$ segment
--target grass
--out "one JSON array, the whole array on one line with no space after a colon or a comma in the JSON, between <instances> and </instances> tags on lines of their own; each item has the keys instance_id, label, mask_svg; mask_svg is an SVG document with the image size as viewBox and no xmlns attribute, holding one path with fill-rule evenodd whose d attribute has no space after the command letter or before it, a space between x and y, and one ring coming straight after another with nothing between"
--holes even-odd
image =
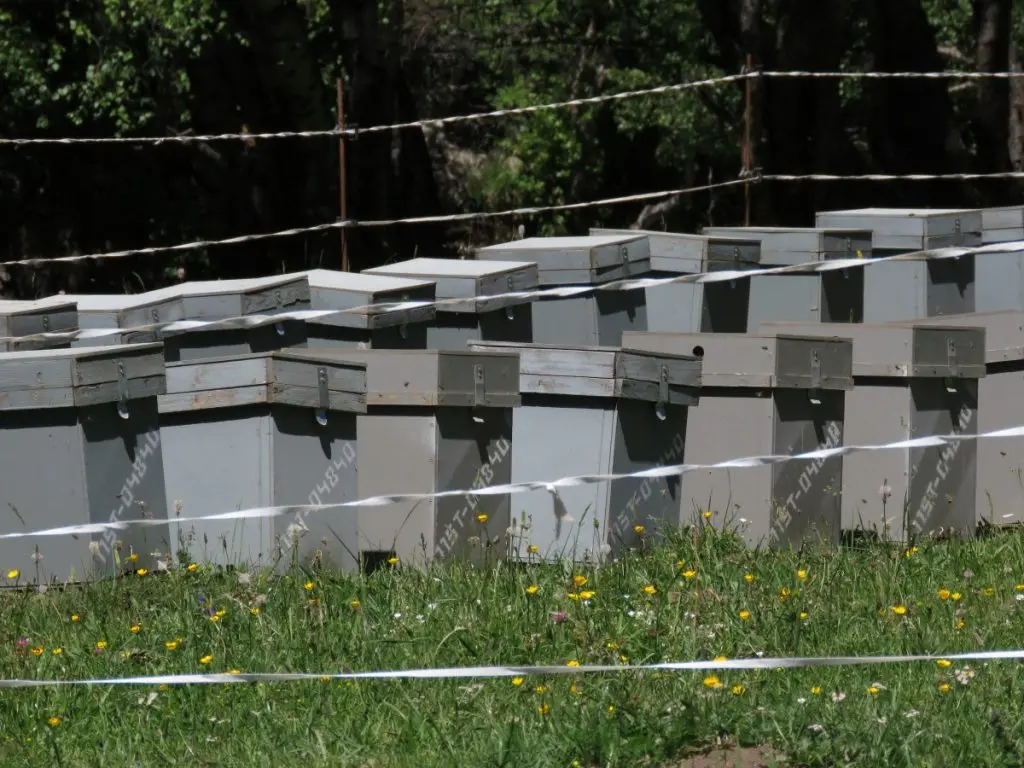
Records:
<instances>
[{"instance_id":1,"label":"grass","mask_svg":"<svg viewBox=\"0 0 1024 768\"><path fill-rule=\"evenodd\" d=\"M1010 533L982 540L921 543L917 549L870 548L798 553L750 552L731 537L706 530L592 570L536 565L504 566L485 572L447 565L425 573L397 566L364 577L295 571L279 576L182 569L67 589L8 591L0 596L0 675L6 678L82 678L230 670L319 672L485 664L639 663L751 656L917 654L1017 648L1024 637L1024 534ZM771 745L797 765L1011 766L1024 762L1024 668L1015 661L968 665L925 662L883 666L723 672L622 673L516 680L324 682L161 687L72 687L0 690L0 765L139 765L566 766L673 765L686 753L723 739L745 745Z\"/></svg>"}]
</instances>

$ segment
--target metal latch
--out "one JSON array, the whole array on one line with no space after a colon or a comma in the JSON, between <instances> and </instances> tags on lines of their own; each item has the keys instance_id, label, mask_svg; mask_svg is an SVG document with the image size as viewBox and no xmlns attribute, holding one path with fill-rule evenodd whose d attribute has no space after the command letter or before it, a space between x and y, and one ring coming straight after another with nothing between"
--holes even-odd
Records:
<instances>
[{"instance_id":1,"label":"metal latch","mask_svg":"<svg viewBox=\"0 0 1024 768\"><path fill-rule=\"evenodd\" d=\"M658 400L655 407L655 411L658 419L664 421L667 417L667 407L669 400L669 373L667 365L662 365L660 369L659 381Z\"/></svg>"},{"instance_id":2,"label":"metal latch","mask_svg":"<svg viewBox=\"0 0 1024 768\"><path fill-rule=\"evenodd\" d=\"M619 252L622 262L625 263L628 261L628 247L625 245L619 245Z\"/></svg>"},{"instance_id":3,"label":"metal latch","mask_svg":"<svg viewBox=\"0 0 1024 768\"><path fill-rule=\"evenodd\" d=\"M486 398L485 383L484 368L482 364L476 364L473 369L474 385L474 398L473 402L474 406L486 405Z\"/></svg>"},{"instance_id":4,"label":"metal latch","mask_svg":"<svg viewBox=\"0 0 1024 768\"><path fill-rule=\"evenodd\" d=\"M119 359L116 364L117 380L118 406L118 413L121 418L125 419L129 418L128 406L129 392L128 382L124 362Z\"/></svg>"},{"instance_id":5,"label":"metal latch","mask_svg":"<svg viewBox=\"0 0 1024 768\"><path fill-rule=\"evenodd\" d=\"M403 323L399 325L399 333L402 339L408 339L408 323ZM408 293L403 293L400 297L401 303L406 303L409 301L409 297ZM408 310L403 310L403 316L408 317Z\"/></svg>"},{"instance_id":6,"label":"metal latch","mask_svg":"<svg viewBox=\"0 0 1024 768\"><path fill-rule=\"evenodd\" d=\"M961 220L958 216L954 221L954 231L955 235L954 242L955 245L963 245L964 239L962 236Z\"/></svg>"},{"instance_id":7,"label":"metal latch","mask_svg":"<svg viewBox=\"0 0 1024 768\"><path fill-rule=\"evenodd\" d=\"M151 309L151 317L154 323L160 323L160 317L159 310L155 307Z\"/></svg>"},{"instance_id":8,"label":"metal latch","mask_svg":"<svg viewBox=\"0 0 1024 768\"><path fill-rule=\"evenodd\" d=\"M48 315L42 315L42 325L44 332L48 332L50 329L50 320Z\"/></svg>"},{"instance_id":9,"label":"metal latch","mask_svg":"<svg viewBox=\"0 0 1024 768\"><path fill-rule=\"evenodd\" d=\"M514 293L513 280L513 276L510 274L506 276L506 285L508 293ZM515 316L515 311L513 306L509 305L505 309L505 315L508 320L513 320Z\"/></svg>"},{"instance_id":10,"label":"metal latch","mask_svg":"<svg viewBox=\"0 0 1024 768\"><path fill-rule=\"evenodd\" d=\"M327 413L330 403L328 385L328 375L325 367L319 366L317 370L318 408L316 409L315 416L317 423L322 426L327 423Z\"/></svg>"},{"instance_id":11,"label":"metal latch","mask_svg":"<svg viewBox=\"0 0 1024 768\"><path fill-rule=\"evenodd\" d=\"M821 401L819 391L822 384L822 380L820 354L818 349L815 348L810 351L810 377L809 400L814 405L820 405Z\"/></svg>"},{"instance_id":12,"label":"metal latch","mask_svg":"<svg viewBox=\"0 0 1024 768\"><path fill-rule=\"evenodd\" d=\"M846 249L847 257L849 258L853 256L852 238L846 238Z\"/></svg>"},{"instance_id":13,"label":"metal latch","mask_svg":"<svg viewBox=\"0 0 1024 768\"><path fill-rule=\"evenodd\" d=\"M946 342L947 354L947 364L949 375L945 380L945 387L948 393L955 393L956 389L953 378L959 375L959 370L955 340L951 338L947 338Z\"/></svg>"},{"instance_id":14,"label":"metal latch","mask_svg":"<svg viewBox=\"0 0 1024 768\"><path fill-rule=\"evenodd\" d=\"M274 296L275 304L277 309L282 309L282 294L280 290L274 290Z\"/></svg>"}]
</instances>

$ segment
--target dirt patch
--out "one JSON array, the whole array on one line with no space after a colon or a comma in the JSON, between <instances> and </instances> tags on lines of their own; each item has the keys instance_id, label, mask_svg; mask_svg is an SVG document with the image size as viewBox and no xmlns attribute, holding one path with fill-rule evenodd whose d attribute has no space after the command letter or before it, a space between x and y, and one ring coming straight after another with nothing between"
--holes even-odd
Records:
<instances>
[{"instance_id":1,"label":"dirt patch","mask_svg":"<svg viewBox=\"0 0 1024 768\"><path fill-rule=\"evenodd\" d=\"M713 749L705 753L686 757L662 768L780 768L789 764L782 755L769 746L762 747L726 747Z\"/></svg>"}]
</instances>

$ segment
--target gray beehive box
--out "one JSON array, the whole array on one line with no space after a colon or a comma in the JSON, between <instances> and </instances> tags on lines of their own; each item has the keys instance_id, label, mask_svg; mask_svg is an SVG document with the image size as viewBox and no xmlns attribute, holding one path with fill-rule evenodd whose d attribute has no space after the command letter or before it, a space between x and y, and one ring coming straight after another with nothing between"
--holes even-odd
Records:
<instances>
[{"instance_id":1,"label":"gray beehive box","mask_svg":"<svg viewBox=\"0 0 1024 768\"><path fill-rule=\"evenodd\" d=\"M115 522L145 518L167 520L156 399L165 387L163 355L159 344L95 348L78 348L0 353L0 486L3 490L3 530L11 532L81 524ZM28 580L83 580L95 574L111 576L118 566L129 567L128 555L139 555L134 567L154 568L152 553L170 551L167 526L129 528L90 536L58 536L0 541L0 559L6 568L18 568ZM42 559L33 558L35 546Z\"/></svg>"},{"instance_id":2,"label":"gray beehive box","mask_svg":"<svg viewBox=\"0 0 1024 768\"><path fill-rule=\"evenodd\" d=\"M307 346L311 348L328 347L355 348L397 348L420 349L427 347L427 328L435 316L434 306L421 306L378 312L346 312L306 321ZM375 304L393 304L409 302L434 302L436 285L431 281L318 269L300 273L308 278L312 310L350 310Z\"/></svg>"},{"instance_id":3,"label":"gray beehive box","mask_svg":"<svg viewBox=\"0 0 1024 768\"><path fill-rule=\"evenodd\" d=\"M624 345L653 351L695 355L703 361L701 403L690 411L686 445L686 463L711 464L751 455L795 454L844 444L844 401L852 387L852 344L844 339L786 335L652 334L624 334ZM805 541L839 541L843 461L841 456L812 462L789 462L766 466L691 471L684 475L681 508L682 521L702 523L703 512L711 512L712 524L739 532L750 546L798 545Z\"/></svg>"},{"instance_id":4,"label":"gray beehive box","mask_svg":"<svg viewBox=\"0 0 1024 768\"><path fill-rule=\"evenodd\" d=\"M970 326L984 328L986 375L978 381L977 432L983 433L1024 425L1024 311L1003 311L932 318L917 322L924 325L957 327ZM1018 525L1024 522L1024 497L1021 492L1024 479L1024 439L1020 438L978 440L977 445L977 481L975 510L976 522L995 526Z\"/></svg>"},{"instance_id":5,"label":"gray beehive box","mask_svg":"<svg viewBox=\"0 0 1024 768\"><path fill-rule=\"evenodd\" d=\"M869 265L865 272L864 322L873 323L912 320L928 317L975 311L975 256L964 255L957 258L939 259L918 258ZM864 209L816 213L816 225L822 227L855 227L871 230L873 234L873 252L876 257L953 247L980 247L982 239L982 214L980 210L962 209L906 209L870 208Z\"/></svg>"},{"instance_id":6,"label":"gray beehive box","mask_svg":"<svg viewBox=\"0 0 1024 768\"><path fill-rule=\"evenodd\" d=\"M492 298L501 294L535 290L538 285L538 268L536 263L422 258L415 259L365 270L367 274L411 278L425 278L436 282L436 299L467 299L461 303L438 306L436 319L427 330L427 346L432 349L465 349L467 340L485 340L530 342L532 338L531 298Z\"/></svg>"},{"instance_id":7,"label":"gray beehive box","mask_svg":"<svg viewBox=\"0 0 1024 768\"><path fill-rule=\"evenodd\" d=\"M773 321L817 322L862 322L865 301L865 274L860 267L809 274L790 274L755 276L751 278L748 323L748 329L754 331L762 322ZM761 265L765 267L788 266L840 259L871 258L871 232L861 228L836 228L708 227L704 234L725 237L743 237L759 239L761 246Z\"/></svg>"},{"instance_id":8,"label":"gray beehive box","mask_svg":"<svg viewBox=\"0 0 1024 768\"><path fill-rule=\"evenodd\" d=\"M519 362L516 354L428 350L334 350L294 351L295 356L329 354L331 359L365 362L367 373L367 413L357 418L359 463L358 492L360 498L399 493L432 493L508 483L511 475L512 410L521 400L518 392ZM459 557L477 562L504 558L507 547L506 532L509 526L509 495L476 497L454 496L359 508L359 552L369 568L395 554L405 562L423 566L429 560Z\"/></svg>"},{"instance_id":9,"label":"gray beehive box","mask_svg":"<svg viewBox=\"0 0 1024 768\"><path fill-rule=\"evenodd\" d=\"M618 280L646 276L650 270L650 247L648 237L639 235L598 236L530 238L482 248L477 251L477 260L533 262L538 265L538 284L543 287L597 286ZM627 291L598 290L577 296L541 298L532 305L533 341L537 343L576 345L618 345L624 330L647 330L647 316L644 292L639 290Z\"/></svg>"},{"instance_id":10,"label":"gray beehive box","mask_svg":"<svg viewBox=\"0 0 1024 768\"><path fill-rule=\"evenodd\" d=\"M366 412L366 364L327 359L312 350L301 357L282 351L174 363L167 365L167 393L159 398L167 505L171 512L172 548L203 562L237 566L291 565L297 557L304 566L316 562L342 570L356 570L357 516L355 509L317 511L297 519L293 516L264 519L244 519L174 524L175 517L197 517L243 509L276 506L339 503L357 498L356 413Z\"/></svg>"},{"instance_id":11,"label":"gray beehive box","mask_svg":"<svg viewBox=\"0 0 1024 768\"><path fill-rule=\"evenodd\" d=\"M607 348L482 343L471 345L475 349L514 349L520 353L520 388L524 402L513 414L514 451L511 463L513 481L551 481L570 476L631 472L684 462L688 407L697 402L700 384L700 362L694 358ZM600 560L637 544L642 536L633 527L644 526L643 535L656 536L678 526L679 478L623 479L619 481L559 489L557 498L543 491L514 496L514 544L520 558L527 558L530 545L536 546L540 559Z\"/></svg>"},{"instance_id":12,"label":"gray beehive box","mask_svg":"<svg viewBox=\"0 0 1024 768\"><path fill-rule=\"evenodd\" d=\"M982 244L991 244L1005 242L1014 242L1024 240L1024 206L1008 206L982 209Z\"/></svg>"},{"instance_id":13,"label":"gray beehive box","mask_svg":"<svg viewBox=\"0 0 1024 768\"><path fill-rule=\"evenodd\" d=\"M738 279L722 282L670 284L645 288L648 330L666 332L742 333L746 331L749 307L750 279ZM755 270L760 264L760 240L650 231L602 229L590 229L590 235L644 235L649 239L651 272L648 277L675 277L686 274L697 274L723 270Z\"/></svg>"},{"instance_id":14,"label":"gray beehive box","mask_svg":"<svg viewBox=\"0 0 1024 768\"><path fill-rule=\"evenodd\" d=\"M853 368L855 389L846 396L845 445L881 445L908 439L954 433L977 434L978 379L984 376L984 330L976 328L943 328L920 325L808 325L781 323L764 325L761 330L785 333L838 335L853 340ZM844 457L842 496L842 524L844 531L869 531L887 539L904 540L909 535L927 535L952 529L962 532L973 528L976 481L976 442L959 441L949 446L862 452Z\"/></svg>"},{"instance_id":15,"label":"gray beehive box","mask_svg":"<svg viewBox=\"0 0 1024 768\"><path fill-rule=\"evenodd\" d=\"M310 309L310 288L305 275L278 275L267 277L189 282L150 292L148 296L155 299L180 300L184 320L214 321L253 315L271 315L289 311ZM168 362L269 351L306 343L306 325L299 321L286 321L242 329L202 329L161 333L165 346L165 355Z\"/></svg>"},{"instance_id":16,"label":"gray beehive box","mask_svg":"<svg viewBox=\"0 0 1024 768\"><path fill-rule=\"evenodd\" d=\"M90 294L56 295L39 300L38 305L50 307L63 307L70 301L76 305L79 327L83 330L106 330L139 328L184 319L184 310L179 298L161 293L151 292L140 294ZM129 343L151 343L158 340L159 335L155 330L141 331L124 330L126 332L99 336L78 338L71 343L72 347L108 346Z\"/></svg>"},{"instance_id":17,"label":"gray beehive box","mask_svg":"<svg viewBox=\"0 0 1024 768\"><path fill-rule=\"evenodd\" d=\"M33 339L21 340L21 337L31 337L38 334L74 332L78 330L78 315L75 302L69 299L61 301L55 296L48 300L34 301L0 300L0 351L10 351L69 347L71 343L70 339Z\"/></svg>"}]
</instances>

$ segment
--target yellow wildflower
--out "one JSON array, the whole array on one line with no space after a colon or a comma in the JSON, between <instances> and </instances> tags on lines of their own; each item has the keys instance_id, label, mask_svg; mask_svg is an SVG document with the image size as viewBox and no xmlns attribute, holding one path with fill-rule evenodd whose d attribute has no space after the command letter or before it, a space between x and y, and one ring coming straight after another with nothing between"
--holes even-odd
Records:
<instances>
[{"instance_id":1,"label":"yellow wildflower","mask_svg":"<svg viewBox=\"0 0 1024 768\"><path fill-rule=\"evenodd\" d=\"M728 660L728 657L723 655L719 655L719 656L714 657L713 661L716 662L723 662Z\"/></svg>"},{"instance_id":2,"label":"yellow wildflower","mask_svg":"<svg viewBox=\"0 0 1024 768\"><path fill-rule=\"evenodd\" d=\"M541 716L545 716L549 714L550 708L548 704L544 703L537 707L537 711Z\"/></svg>"},{"instance_id":3,"label":"yellow wildflower","mask_svg":"<svg viewBox=\"0 0 1024 768\"><path fill-rule=\"evenodd\" d=\"M782 587L779 592L780 600L784 601L788 599L791 595L791 590L787 587Z\"/></svg>"},{"instance_id":4,"label":"yellow wildflower","mask_svg":"<svg viewBox=\"0 0 1024 768\"><path fill-rule=\"evenodd\" d=\"M304 589L307 591L311 591L315 588L315 584L314 583L310 581L311 582L306 582L304 585Z\"/></svg>"},{"instance_id":5,"label":"yellow wildflower","mask_svg":"<svg viewBox=\"0 0 1024 768\"><path fill-rule=\"evenodd\" d=\"M31 653L36 656L40 656L44 653L44 649L41 647L35 647L31 649Z\"/></svg>"},{"instance_id":6,"label":"yellow wildflower","mask_svg":"<svg viewBox=\"0 0 1024 768\"><path fill-rule=\"evenodd\" d=\"M1019 584L1015 585L1015 591L1021 592L1024 591L1024 584Z\"/></svg>"},{"instance_id":7,"label":"yellow wildflower","mask_svg":"<svg viewBox=\"0 0 1024 768\"><path fill-rule=\"evenodd\" d=\"M751 613L747 610L741 610L738 614L741 621L746 621L750 619Z\"/></svg>"},{"instance_id":8,"label":"yellow wildflower","mask_svg":"<svg viewBox=\"0 0 1024 768\"><path fill-rule=\"evenodd\" d=\"M539 553L539 547L535 544L530 544L527 548L528 553L532 555Z\"/></svg>"},{"instance_id":9,"label":"yellow wildflower","mask_svg":"<svg viewBox=\"0 0 1024 768\"><path fill-rule=\"evenodd\" d=\"M581 600L591 600L596 594L596 592L592 591L585 590L580 592L579 596Z\"/></svg>"},{"instance_id":10,"label":"yellow wildflower","mask_svg":"<svg viewBox=\"0 0 1024 768\"><path fill-rule=\"evenodd\" d=\"M165 648L169 651L173 651L177 649L179 644L177 641L172 641L165 642Z\"/></svg>"},{"instance_id":11,"label":"yellow wildflower","mask_svg":"<svg viewBox=\"0 0 1024 768\"><path fill-rule=\"evenodd\" d=\"M522 686L526 678L520 677L513 677L511 680L512 685L516 687Z\"/></svg>"},{"instance_id":12,"label":"yellow wildflower","mask_svg":"<svg viewBox=\"0 0 1024 768\"><path fill-rule=\"evenodd\" d=\"M938 685L938 690L941 694L945 694L951 691L951 684L944 682Z\"/></svg>"},{"instance_id":13,"label":"yellow wildflower","mask_svg":"<svg viewBox=\"0 0 1024 768\"><path fill-rule=\"evenodd\" d=\"M682 574L684 578L688 580L692 580L696 575L696 571L692 569L689 569Z\"/></svg>"},{"instance_id":14,"label":"yellow wildflower","mask_svg":"<svg viewBox=\"0 0 1024 768\"><path fill-rule=\"evenodd\" d=\"M566 595L569 600L576 602L578 602L580 598L579 594L574 592L571 592Z\"/></svg>"},{"instance_id":15,"label":"yellow wildflower","mask_svg":"<svg viewBox=\"0 0 1024 768\"><path fill-rule=\"evenodd\" d=\"M638 535L643 535L645 532L645 526L641 524L633 525L633 532Z\"/></svg>"},{"instance_id":16,"label":"yellow wildflower","mask_svg":"<svg viewBox=\"0 0 1024 768\"><path fill-rule=\"evenodd\" d=\"M746 688L741 684L734 684L731 689L731 693L736 696L739 696L743 694Z\"/></svg>"},{"instance_id":17,"label":"yellow wildflower","mask_svg":"<svg viewBox=\"0 0 1024 768\"><path fill-rule=\"evenodd\" d=\"M964 620L960 619L958 619L955 623L954 627L958 630L964 629L966 625Z\"/></svg>"},{"instance_id":18,"label":"yellow wildflower","mask_svg":"<svg viewBox=\"0 0 1024 768\"><path fill-rule=\"evenodd\" d=\"M750 584L754 582L755 576L751 573L746 573L743 577L744 583Z\"/></svg>"},{"instance_id":19,"label":"yellow wildflower","mask_svg":"<svg viewBox=\"0 0 1024 768\"><path fill-rule=\"evenodd\" d=\"M803 621L808 619L809 618L809 614L805 611L801 611L798 615L799 620Z\"/></svg>"},{"instance_id":20,"label":"yellow wildflower","mask_svg":"<svg viewBox=\"0 0 1024 768\"><path fill-rule=\"evenodd\" d=\"M983 596L992 596L994 593L994 588L989 587L987 588L982 588L981 592Z\"/></svg>"},{"instance_id":21,"label":"yellow wildflower","mask_svg":"<svg viewBox=\"0 0 1024 768\"><path fill-rule=\"evenodd\" d=\"M400 559L396 556L391 557L387 560L388 564L392 566L396 566L400 561Z\"/></svg>"},{"instance_id":22,"label":"yellow wildflower","mask_svg":"<svg viewBox=\"0 0 1024 768\"><path fill-rule=\"evenodd\" d=\"M580 667L580 663L579 661L574 659L567 662L566 665L569 667Z\"/></svg>"},{"instance_id":23,"label":"yellow wildflower","mask_svg":"<svg viewBox=\"0 0 1024 768\"><path fill-rule=\"evenodd\" d=\"M528 595L533 595L539 592L539 586L534 584L530 584L532 585L527 586L525 590Z\"/></svg>"},{"instance_id":24,"label":"yellow wildflower","mask_svg":"<svg viewBox=\"0 0 1024 768\"><path fill-rule=\"evenodd\" d=\"M199 663L203 665L209 665L213 660L213 655L207 655L199 658Z\"/></svg>"},{"instance_id":25,"label":"yellow wildflower","mask_svg":"<svg viewBox=\"0 0 1024 768\"><path fill-rule=\"evenodd\" d=\"M548 686L542 684L538 685L534 688L534 692L539 695L543 695L543 694L548 692L549 689Z\"/></svg>"},{"instance_id":26,"label":"yellow wildflower","mask_svg":"<svg viewBox=\"0 0 1024 768\"><path fill-rule=\"evenodd\" d=\"M705 520L707 520L711 519L713 513L712 512L708 510L703 512L702 515Z\"/></svg>"},{"instance_id":27,"label":"yellow wildflower","mask_svg":"<svg viewBox=\"0 0 1024 768\"><path fill-rule=\"evenodd\" d=\"M195 563L191 563L187 566L186 570L190 573L194 573L197 572L199 568L197 564Z\"/></svg>"},{"instance_id":28,"label":"yellow wildflower","mask_svg":"<svg viewBox=\"0 0 1024 768\"><path fill-rule=\"evenodd\" d=\"M615 713L615 707L612 705L608 705L607 710L608 714L611 715Z\"/></svg>"},{"instance_id":29,"label":"yellow wildflower","mask_svg":"<svg viewBox=\"0 0 1024 768\"><path fill-rule=\"evenodd\" d=\"M946 659L940 659L936 661L937 666L944 669L949 668L952 664L950 660Z\"/></svg>"},{"instance_id":30,"label":"yellow wildflower","mask_svg":"<svg viewBox=\"0 0 1024 768\"><path fill-rule=\"evenodd\" d=\"M144 568L139 568L136 572L137 576L143 577L147 575L148 574L148 570Z\"/></svg>"},{"instance_id":31,"label":"yellow wildflower","mask_svg":"<svg viewBox=\"0 0 1024 768\"><path fill-rule=\"evenodd\" d=\"M137 634L141 631L141 627L139 624L135 624L130 627L130 632L133 634Z\"/></svg>"},{"instance_id":32,"label":"yellow wildflower","mask_svg":"<svg viewBox=\"0 0 1024 768\"><path fill-rule=\"evenodd\" d=\"M907 612L907 608L902 605L896 605L891 607L891 611L898 616L904 616Z\"/></svg>"},{"instance_id":33,"label":"yellow wildflower","mask_svg":"<svg viewBox=\"0 0 1024 768\"><path fill-rule=\"evenodd\" d=\"M705 677L703 681L703 685L708 688L714 690L720 689L724 686L716 675L710 675Z\"/></svg>"},{"instance_id":34,"label":"yellow wildflower","mask_svg":"<svg viewBox=\"0 0 1024 768\"><path fill-rule=\"evenodd\" d=\"M60 655L64 652L63 651L61 647L56 647L50 652L54 655Z\"/></svg>"},{"instance_id":35,"label":"yellow wildflower","mask_svg":"<svg viewBox=\"0 0 1024 768\"><path fill-rule=\"evenodd\" d=\"M261 609L257 606L253 607L252 606L249 610L250 614L254 616L259 616L261 611Z\"/></svg>"},{"instance_id":36,"label":"yellow wildflower","mask_svg":"<svg viewBox=\"0 0 1024 768\"><path fill-rule=\"evenodd\" d=\"M961 594L958 592L953 592L950 597L954 601L959 601L961 598Z\"/></svg>"},{"instance_id":37,"label":"yellow wildflower","mask_svg":"<svg viewBox=\"0 0 1024 768\"><path fill-rule=\"evenodd\" d=\"M106 649L107 647L107 642L103 640L101 640L96 643L96 648L100 650Z\"/></svg>"},{"instance_id":38,"label":"yellow wildflower","mask_svg":"<svg viewBox=\"0 0 1024 768\"><path fill-rule=\"evenodd\" d=\"M880 691L880 689L876 686L871 686L867 688L867 692L871 695L878 695Z\"/></svg>"},{"instance_id":39,"label":"yellow wildflower","mask_svg":"<svg viewBox=\"0 0 1024 768\"><path fill-rule=\"evenodd\" d=\"M71 621L74 622L79 622L81 617L77 614L73 614L71 617Z\"/></svg>"},{"instance_id":40,"label":"yellow wildflower","mask_svg":"<svg viewBox=\"0 0 1024 768\"><path fill-rule=\"evenodd\" d=\"M648 595L653 595L657 593L657 588L653 584L649 584L642 587L641 591Z\"/></svg>"},{"instance_id":41,"label":"yellow wildflower","mask_svg":"<svg viewBox=\"0 0 1024 768\"><path fill-rule=\"evenodd\" d=\"M129 562L133 562L133 563L138 561L138 555L134 553L133 553L129 555L127 559Z\"/></svg>"},{"instance_id":42,"label":"yellow wildflower","mask_svg":"<svg viewBox=\"0 0 1024 768\"><path fill-rule=\"evenodd\" d=\"M241 674L241 671L237 669L236 669L229 670L228 674L236 675Z\"/></svg>"},{"instance_id":43,"label":"yellow wildflower","mask_svg":"<svg viewBox=\"0 0 1024 768\"><path fill-rule=\"evenodd\" d=\"M820 695L822 690L820 686L815 686L810 689L811 694L814 695Z\"/></svg>"},{"instance_id":44,"label":"yellow wildflower","mask_svg":"<svg viewBox=\"0 0 1024 768\"><path fill-rule=\"evenodd\" d=\"M17 579L21 572L17 569L12 569L7 572L7 579Z\"/></svg>"},{"instance_id":45,"label":"yellow wildflower","mask_svg":"<svg viewBox=\"0 0 1024 768\"><path fill-rule=\"evenodd\" d=\"M49 726L55 728L59 726L62 721L60 717L56 716L51 716L47 721Z\"/></svg>"},{"instance_id":46,"label":"yellow wildflower","mask_svg":"<svg viewBox=\"0 0 1024 768\"><path fill-rule=\"evenodd\" d=\"M485 513L479 513L476 517L477 522L481 524L487 523L489 516Z\"/></svg>"},{"instance_id":47,"label":"yellow wildflower","mask_svg":"<svg viewBox=\"0 0 1024 768\"><path fill-rule=\"evenodd\" d=\"M349 604L353 610L361 608L361 601L358 599L352 599Z\"/></svg>"},{"instance_id":48,"label":"yellow wildflower","mask_svg":"<svg viewBox=\"0 0 1024 768\"><path fill-rule=\"evenodd\" d=\"M947 589L943 588L938 590L938 595L939 599L944 601L949 599L952 593Z\"/></svg>"},{"instance_id":49,"label":"yellow wildflower","mask_svg":"<svg viewBox=\"0 0 1024 768\"><path fill-rule=\"evenodd\" d=\"M582 587L588 583L588 579L582 575L577 575L573 577L573 584L578 587Z\"/></svg>"},{"instance_id":50,"label":"yellow wildflower","mask_svg":"<svg viewBox=\"0 0 1024 768\"><path fill-rule=\"evenodd\" d=\"M683 560L677 560L675 563L675 567L678 569L682 569L685 565L685 561Z\"/></svg>"}]
</instances>

